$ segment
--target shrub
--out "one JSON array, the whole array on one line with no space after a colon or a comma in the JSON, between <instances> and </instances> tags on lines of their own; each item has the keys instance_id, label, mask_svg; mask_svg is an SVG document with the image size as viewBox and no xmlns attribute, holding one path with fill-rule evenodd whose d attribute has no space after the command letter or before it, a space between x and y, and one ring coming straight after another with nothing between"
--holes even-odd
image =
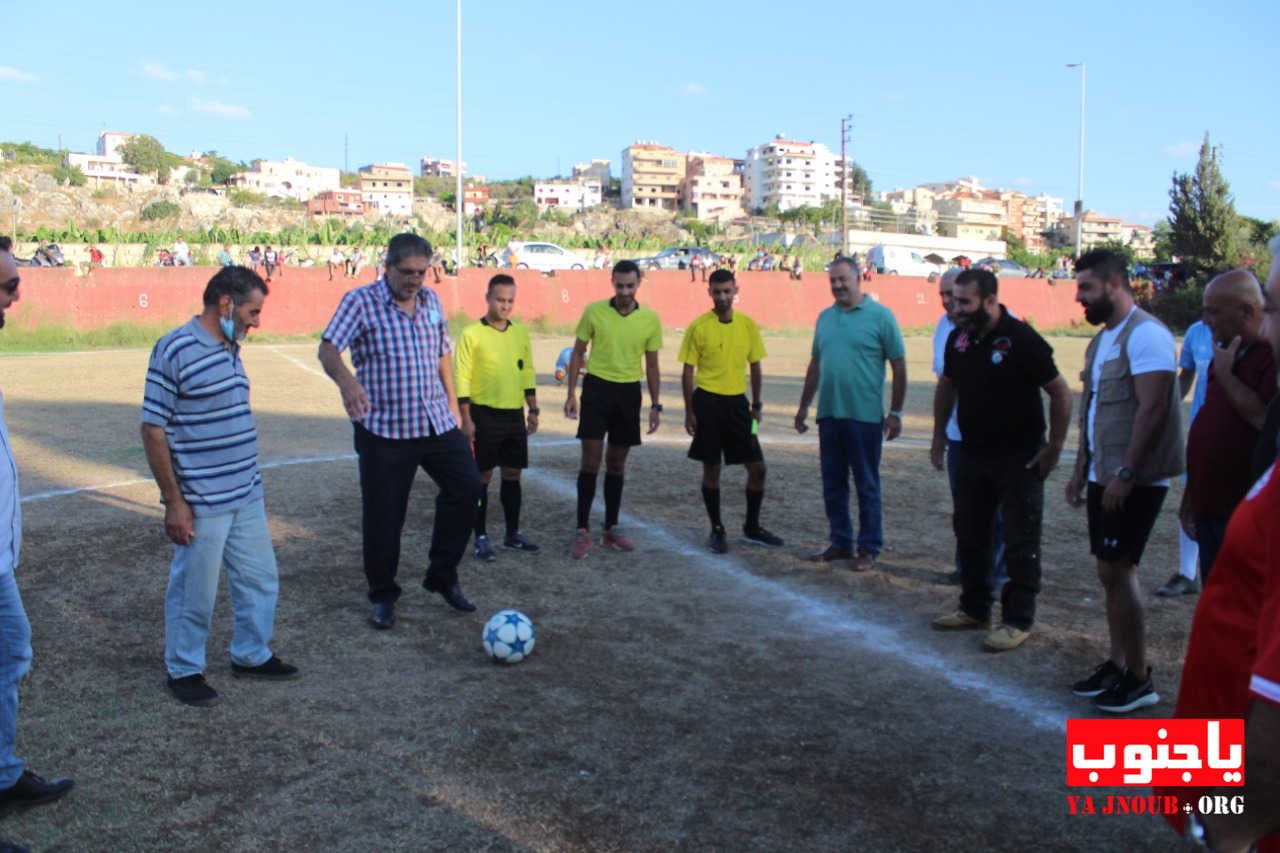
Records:
<instances>
[{"instance_id":1,"label":"shrub","mask_svg":"<svg viewBox=\"0 0 1280 853\"><path fill-rule=\"evenodd\" d=\"M161 200L152 203L143 208L140 214L141 218L146 221L151 221L165 219L175 217L181 212L180 206L171 201L165 200Z\"/></svg>"}]
</instances>

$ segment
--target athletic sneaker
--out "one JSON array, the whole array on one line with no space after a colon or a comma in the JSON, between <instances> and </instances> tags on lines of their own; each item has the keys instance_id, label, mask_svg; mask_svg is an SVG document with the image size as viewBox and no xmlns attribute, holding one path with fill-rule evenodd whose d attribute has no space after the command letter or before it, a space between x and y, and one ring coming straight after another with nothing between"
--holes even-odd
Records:
<instances>
[{"instance_id":1,"label":"athletic sneaker","mask_svg":"<svg viewBox=\"0 0 1280 853\"><path fill-rule=\"evenodd\" d=\"M1163 585L1155 590L1156 595L1162 597L1172 597L1187 594L1195 594L1199 588L1196 580L1187 578L1179 573L1174 575Z\"/></svg>"},{"instance_id":2,"label":"athletic sneaker","mask_svg":"<svg viewBox=\"0 0 1280 853\"><path fill-rule=\"evenodd\" d=\"M603 532L601 545L616 551L625 552L630 552L635 550L635 546L631 540L616 527Z\"/></svg>"},{"instance_id":3,"label":"athletic sneaker","mask_svg":"<svg viewBox=\"0 0 1280 853\"><path fill-rule=\"evenodd\" d=\"M758 527L753 530L749 530L745 528L742 537L743 541L770 547L780 547L784 545L784 540L762 527Z\"/></svg>"},{"instance_id":4,"label":"athletic sneaker","mask_svg":"<svg viewBox=\"0 0 1280 853\"><path fill-rule=\"evenodd\" d=\"M726 554L728 549L726 532L723 527L717 526L712 529L707 542L708 547L711 552L717 554Z\"/></svg>"},{"instance_id":5,"label":"athletic sneaker","mask_svg":"<svg viewBox=\"0 0 1280 853\"><path fill-rule=\"evenodd\" d=\"M1095 697L1112 688L1119 680L1123 672L1122 668L1109 659L1095 668L1094 672L1089 678L1073 683L1071 692L1076 696L1088 698Z\"/></svg>"},{"instance_id":6,"label":"athletic sneaker","mask_svg":"<svg viewBox=\"0 0 1280 853\"><path fill-rule=\"evenodd\" d=\"M570 555L574 559L584 559L590 552L592 543L590 533L585 529L578 529L575 533L571 544Z\"/></svg>"},{"instance_id":7,"label":"athletic sneaker","mask_svg":"<svg viewBox=\"0 0 1280 853\"><path fill-rule=\"evenodd\" d=\"M946 631L969 630L987 630L990 626L990 622L981 620L971 616L962 610L958 609L952 613L933 619L932 626L935 630Z\"/></svg>"},{"instance_id":8,"label":"athletic sneaker","mask_svg":"<svg viewBox=\"0 0 1280 853\"><path fill-rule=\"evenodd\" d=\"M531 553L539 551L539 546L534 543L519 531L507 533L504 538L503 547L505 549L522 551Z\"/></svg>"},{"instance_id":9,"label":"athletic sneaker","mask_svg":"<svg viewBox=\"0 0 1280 853\"><path fill-rule=\"evenodd\" d=\"M990 631L984 640L983 646L987 651L998 652L1009 651L1017 648L1028 640L1031 632L1002 623Z\"/></svg>"},{"instance_id":10,"label":"athletic sneaker","mask_svg":"<svg viewBox=\"0 0 1280 853\"><path fill-rule=\"evenodd\" d=\"M487 535L479 535L475 537L475 544L473 554L475 558L485 561L495 561L496 555L491 545Z\"/></svg>"},{"instance_id":11,"label":"athletic sneaker","mask_svg":"<svg viewBox=\"0 0 1280 853\"><path fill-rule=\"evenodd\" d=\"M1155 692L1151 675L1151 668L1147 667L1145 678L1136 675L1126 668L1116 684L1099 695L1094 702L1095 708L1112 713L1127 713L1140 708L1156 704L1159 700L1159 695Z\"/></svg>"}]
</instances>

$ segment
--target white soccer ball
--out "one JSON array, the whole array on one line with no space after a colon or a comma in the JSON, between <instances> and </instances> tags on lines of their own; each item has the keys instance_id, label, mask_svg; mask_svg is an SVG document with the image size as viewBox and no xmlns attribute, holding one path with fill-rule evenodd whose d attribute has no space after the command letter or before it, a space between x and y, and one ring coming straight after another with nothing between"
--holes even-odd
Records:
<instances>
[{"instance_id":1,"label":"white soccer ball","mask_svg":"<svg viewBox=\"0 0 1280 853\"><path fill-rule=\"evenodd\" d=\"M535 644L535 630L532 621L519 611L509 609L500 611L490 618L483 629L482 640L485 649L494 661L505 663L515 663L521 661L533 651Z\"/></svg>"}]
</instances>

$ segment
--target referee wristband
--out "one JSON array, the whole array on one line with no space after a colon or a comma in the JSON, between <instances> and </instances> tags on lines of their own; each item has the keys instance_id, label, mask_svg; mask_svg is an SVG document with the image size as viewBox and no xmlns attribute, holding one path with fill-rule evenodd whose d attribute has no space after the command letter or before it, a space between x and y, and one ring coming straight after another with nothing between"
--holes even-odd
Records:
<instances>
[{"instance_id":1,"label":"referee wristband","mask_svg":"<svg viewBox=\"0 0 1280 853\"><path fill-rule=\"evenodd\" d=\"M540 408L535 406L528 409L528 414L534 416L538 416L540 413Z\"/></svg>"},{"instance_id":2,"label":"referee wristband","mask_svg":"<svg viewBox=\"0 0 1280 853\"><path fill-rule=\"evenodd\" d=\"M663 405L660 403L655 403L651 405L651 409L655 412L662 413L664 409Z\"/></svg>"}]
</instances>

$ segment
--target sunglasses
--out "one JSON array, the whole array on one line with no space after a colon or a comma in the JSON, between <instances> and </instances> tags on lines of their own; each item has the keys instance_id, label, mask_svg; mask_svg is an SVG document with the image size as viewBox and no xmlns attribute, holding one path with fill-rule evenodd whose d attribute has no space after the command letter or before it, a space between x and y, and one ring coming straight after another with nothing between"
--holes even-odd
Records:
<instances>
[{"instance_id":1,"label":"sunglasses","mask_svg":"<svg viewBox=\"0 0 1280 853\"><path fill-rule=\"evenodd\" d=\"M13 295L18 289L20 282L20 278L16 276L11 279L0 283L0 288L1 288L10 295Z\"/></svg>"}]
</instances>

